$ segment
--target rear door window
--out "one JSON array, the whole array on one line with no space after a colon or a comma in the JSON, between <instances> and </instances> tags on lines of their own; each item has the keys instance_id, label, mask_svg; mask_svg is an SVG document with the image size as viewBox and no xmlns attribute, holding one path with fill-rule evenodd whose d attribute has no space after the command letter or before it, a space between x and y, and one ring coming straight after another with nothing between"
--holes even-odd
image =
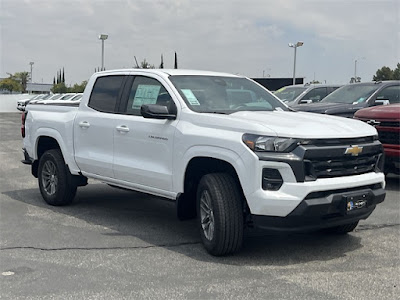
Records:
<instances>
[{"instance_id":1,"label":"rear door window","mask_svg":"<svg viewBox=\"0 0 400 300\"><path fill-rule=\"evenodd\" d=\"M127 77L123 75L116 75L112 76L106 76L97 78L92 91L89 101L88 106L98 111L102 112L113 113L116 111L117 103L119 99L122 89L125 77Z\"/></svg>"},{"instance_id":2,"label":"rear door window","mask_svg":"<svg viewBox=\"0 0 400 300\"><path fill-rule=\"evenodd\" d=\"M385 88L377 94L376 100L389 100L390 104L399 103L400 103L400 85L396 85L394 86L390 86Z\"/></svg>"}]
</instances>

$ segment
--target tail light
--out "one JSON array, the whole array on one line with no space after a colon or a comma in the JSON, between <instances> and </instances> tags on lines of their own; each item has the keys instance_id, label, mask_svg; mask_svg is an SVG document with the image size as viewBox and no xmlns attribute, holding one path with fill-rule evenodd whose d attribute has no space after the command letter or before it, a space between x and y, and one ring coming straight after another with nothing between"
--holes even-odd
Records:
<instances>
[{"instance_id":1,"label":"tail light","mask_svg":"<svg viewBox=\"0 0 400 300\"><path fill-rule=\"evenodd\" d=\"M26 111L22 113L21 118L21 134L24 139L25 137L25 125L26 119L28 112Z\"/></svg>"}]
</instances>

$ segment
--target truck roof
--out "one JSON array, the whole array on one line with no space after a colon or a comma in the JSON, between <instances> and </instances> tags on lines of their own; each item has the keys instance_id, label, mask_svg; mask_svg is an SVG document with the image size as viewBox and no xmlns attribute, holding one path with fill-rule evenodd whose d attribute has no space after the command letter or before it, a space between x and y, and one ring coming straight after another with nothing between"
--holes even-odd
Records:
<instances>
[{"instance_id":1,"label":"truck roof","mask_svg":"<svg viewBox=\"0 0 400 300\"><path fill-rule=\"evenodd\" d=\"M141 69L135 68L133 69L123 69L109 70L96 73L97 74L114 74L118 73L137 72L156 74L163 76L178 75L190 75L209 76L213 76L236 77L245 77L243 76L230 74L228 73L209 71L200 70L178 69Z\"/></svg>"}]
</instances>

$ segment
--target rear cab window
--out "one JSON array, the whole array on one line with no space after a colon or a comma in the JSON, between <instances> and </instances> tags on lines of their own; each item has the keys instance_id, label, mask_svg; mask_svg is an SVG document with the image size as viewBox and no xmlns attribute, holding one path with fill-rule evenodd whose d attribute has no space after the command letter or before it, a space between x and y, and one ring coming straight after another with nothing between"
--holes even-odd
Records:
<instances>
[{"instance_id":1,"label":"rear cab window","mask_svg":"<svg viewBox=\"0 0 400 300\"><path fill-rule=\"evenodd\" d=\"M108 76L98 77L93 87L91 95L88 104L89 107L100 112L113 113L116 111L118 101L122 92L122 88L124 83L125 75L112 75Z\"/></svg>"}]
</instances>

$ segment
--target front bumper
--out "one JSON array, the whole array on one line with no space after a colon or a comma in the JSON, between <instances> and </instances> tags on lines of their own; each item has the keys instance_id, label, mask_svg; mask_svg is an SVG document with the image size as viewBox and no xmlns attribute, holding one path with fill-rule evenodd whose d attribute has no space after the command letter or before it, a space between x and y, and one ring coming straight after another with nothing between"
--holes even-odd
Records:
<instances>
[{"instance_id":1,"label":"front bumper","mask_svg":"<svg viewBox=\"0 0 400 300\"><path fill-rule=\"evenodd\" d=\"M385 191L379 184L366 187L331 191L312 193L307 196L290 214L285 217L280 217L256 215L252 215L252 220L255 227L269 230L286 231L310 231L333 227L351 223L367 218L373 211L378 203L383 202L385 197ZM363 207L349 210L349 202L353 203L351 199L362 199L366 202Z\"/></svg>"},{"instance_id":2,"label":"front bumper","mask_svg":"<svg viewBox=\"0 0 400 300\"><path fill-rule=\"evenodd\" d=\"M384 162L381 143L371 140L340 141L336 144L331 145L322 141L320 145L310 145L298 147L290 153L267 153L257 154L250 152L242 155L245 161L250 161L251 157L244 157L248 155L253 155L254 165L247 166L248 176L243 180L244 192L251 214L256 216L279 217L286 217L299 207L304 200L308 200L309 194L325 193L323 197L327 197L331 194L336 194L345 191L369 188L375 185L380 189L385 189L385 177L382 171ZM264 176L263 169L273 169L280 173L282 185L276 190L263 188ZM345 153L349 146L357 144L363 148L362 154L357 156L347 155Z\"/></svg>"}]
</instances>

